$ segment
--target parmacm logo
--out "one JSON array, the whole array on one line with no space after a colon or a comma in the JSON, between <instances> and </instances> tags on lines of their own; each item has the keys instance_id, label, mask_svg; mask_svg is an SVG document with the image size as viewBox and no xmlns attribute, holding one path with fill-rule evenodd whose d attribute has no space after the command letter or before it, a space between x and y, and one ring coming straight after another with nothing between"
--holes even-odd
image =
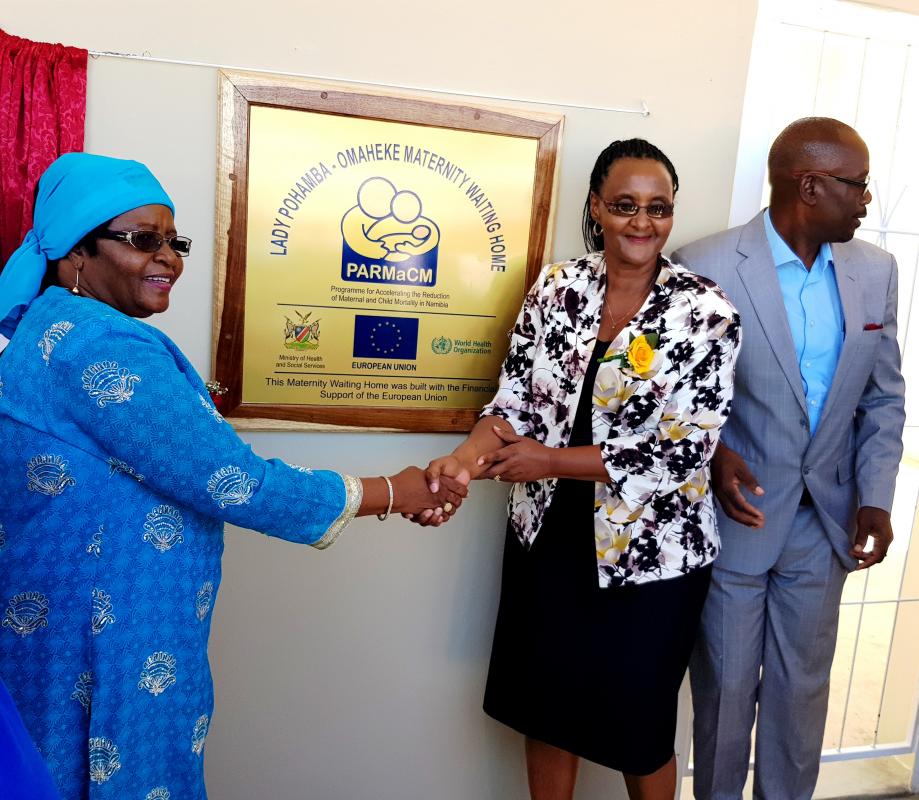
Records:
<instances>
[{"instance_id":1,"label":"parmacm logo","mask_svg":"<svg viewBox=\"0 0 919 800\"><path fill-rule=\"evenodd\" d=\"M436 285L438 248L440 240L440 229L432 219L424 215L421 198L413 191L406 189L399 190L389 179L377 176L366 180L357 188L356 204L346 211L341 220L342 246L341 276L344 281L422 286Z\"/></svg>"}]
</instances>

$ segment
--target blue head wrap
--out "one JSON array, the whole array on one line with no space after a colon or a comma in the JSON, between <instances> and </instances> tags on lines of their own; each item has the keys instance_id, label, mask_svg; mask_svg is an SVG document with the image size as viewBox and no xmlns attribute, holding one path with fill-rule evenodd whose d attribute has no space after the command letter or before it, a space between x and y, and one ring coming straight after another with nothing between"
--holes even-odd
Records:
<instances>
[{"instance_id":1,"label":"blue head wrap","mask_svg":"<svg viewBox=\"0 0 919 800\"><path fill-rule=\"evenodd\" d=\"M61 156L52 163L41 177L33 217L33 226L0 273L0 333L9 339L25 311L38 294L49 260L60 259L67 255L83 236L109 220L135 208L150 204L166 205L174 214L174 205L162 187L146 166L139 162L83 153L70 153Z\"/></svg>"}]
</instances>

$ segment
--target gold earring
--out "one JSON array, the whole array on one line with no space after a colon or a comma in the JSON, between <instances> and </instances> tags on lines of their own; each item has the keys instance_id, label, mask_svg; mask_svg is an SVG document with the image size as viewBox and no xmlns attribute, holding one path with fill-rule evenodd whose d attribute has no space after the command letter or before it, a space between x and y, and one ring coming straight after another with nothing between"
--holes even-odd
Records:
<instances>
[{"instance_id":1,"label":"gold earring","mask_svg":"<svg viewBox=\"0 0 919 800\"><path fill-rule=\"evenodd\" d=\"M81 270L76 270L76 280L74 285L71 290L72 295L79 295L79 284L80 274Z\"/></svg>"}]
</instances>

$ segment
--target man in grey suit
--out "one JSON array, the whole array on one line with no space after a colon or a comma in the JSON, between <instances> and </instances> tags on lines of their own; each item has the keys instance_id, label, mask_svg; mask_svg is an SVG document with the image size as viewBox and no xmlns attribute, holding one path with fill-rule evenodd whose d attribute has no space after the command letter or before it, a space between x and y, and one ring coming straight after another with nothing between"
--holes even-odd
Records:
<instances>
[{"instance_id":1,"label":"man in grey suit","mask_svg":"<svg viewBox=\"0 0 919 800\"><path fill-rule=\"evenodd\" d=\"M734 406L712 463L713 488L719 503L718 521L723 549L716 563L697 648L690 670L694 707L694 789L696 800L740 800L747 775L752 727L757 718L754 796L760 800L810 800L816 784L843 583L848 572L881 562L892 539L890 513L902 444L905 396L896 336L897 270L893 255L853 237L870 201L867 146L851 127L829 118L807 118L791 124L775 141L769 154L770 206L747 224L682 247L672 259L719 283L740 311L744 342L736 370Z\"/></svg>"}]
</instances>

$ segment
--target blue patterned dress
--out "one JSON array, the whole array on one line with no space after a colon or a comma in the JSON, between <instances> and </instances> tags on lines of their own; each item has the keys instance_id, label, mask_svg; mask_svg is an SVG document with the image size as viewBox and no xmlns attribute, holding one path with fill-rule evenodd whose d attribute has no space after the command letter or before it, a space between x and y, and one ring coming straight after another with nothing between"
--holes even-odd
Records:
<instances>
[{"instance_id":1,"label":"blue patterned dress","mask_svg":"<svg viewBox=\"0 0 919 800\"><path fill-rule=\"evenodd\" d=\"M207 646L213 604L219 587L224 522L319 547L328 546L353 516L360 502L360 482L351 477L258 458L210 404L203 382L175 345L162 333L99 302L52 287L34 301L0 360L0 672L66 800L113 798L137 800L203 800L203 754L213 703Z\"/></svg>"}]
</instances>

